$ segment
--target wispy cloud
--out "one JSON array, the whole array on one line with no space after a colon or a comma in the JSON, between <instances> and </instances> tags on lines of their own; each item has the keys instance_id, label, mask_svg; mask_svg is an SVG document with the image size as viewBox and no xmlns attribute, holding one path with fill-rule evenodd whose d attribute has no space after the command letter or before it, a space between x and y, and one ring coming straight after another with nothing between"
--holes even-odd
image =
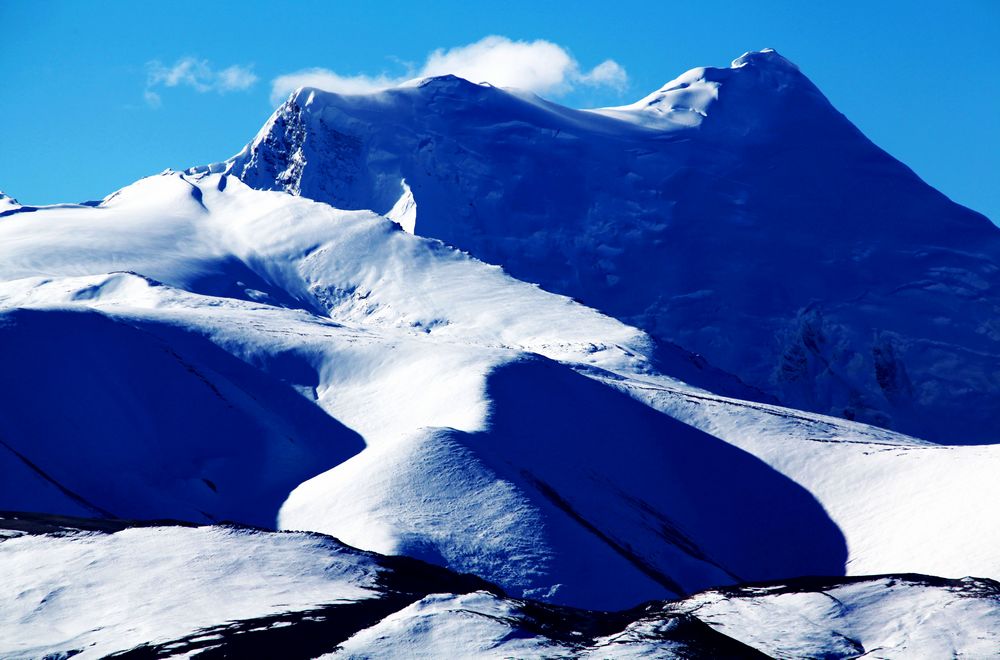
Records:
<instances>
[{"instance_id":1,"label":"wispy cloud","mask_svg":"<svg viewBox=\"0 0 1000 660\"><path fill-rule=\"evenodd\" d=\"M277 77L272 82L272 90L271 99L273 103L278 103L292 91L300 87L312 87L344 94L363 94L389 88L397 85L414 76L405 76L394 78L383 75L374 76L356 75L342 75L327 69L319 68L310 68Z\"/></svg>"},{"instance_id":2,"label":"wispy cloud","mask_svg":"<svg viewBox=\"0 0 1000 660\"><path fill-rule=\"evenodd\" d=\"M272 102L277 103L297 87L308 86L344 94L368 93L396 86L410 79L451 74L476 82L487 82L496 86L521 88L540 94L561 95L581 86L602 87L622 91L627 86L628 78L625 69L618 63L609 59L585 71L564 47L548 41L515 41L502 36L488 36L474 43L449 49L439 49L430 53L421 67L401 76L375 75L346 75L322 68L311 68L279 76L272 81Z\"/></svg>"},{"instance_id":3,"label":"wispy cloud","mask_svg":"<svg viewBox=\"0 0 1000 660\"><path fill-rule=\"evenodd\" d=\"M178 60L171 66L167 66L158 61L147 62L147 83L144 95L146 102L153 107L158 107L162 101L158 88L185 86L201 93L213 92L224 93L249 89L257 82L258 78L253 72L251 67L234 65L219 70L213 69L208 61L191 57L185 57Z\"/></svg>"}]
</instances>

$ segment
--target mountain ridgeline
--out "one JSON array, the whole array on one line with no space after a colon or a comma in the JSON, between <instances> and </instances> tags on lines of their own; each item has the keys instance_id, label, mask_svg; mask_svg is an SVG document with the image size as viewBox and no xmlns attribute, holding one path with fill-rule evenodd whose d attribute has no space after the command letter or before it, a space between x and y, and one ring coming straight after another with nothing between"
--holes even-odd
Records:
<instances>
[{"instance_id":1,"label":"mountain ridgeline","mask_svg":"<svg viewBox=\"0 0 1000 660\"><path fill-rule=\"evenodd\" d=\"M409 232L441 240L553 292L564 294L646 331L663 344L675 344L746 383L752 398L873 424L943 443L972 444L998 440L1000 423L994 412L1000 392L1000 232L987 218L952 202L866 138L794 65L771 49L744 55L727 68L695 68L633 105L586 111L565 108L532 95L442 76L372 95L346 96L305 88L293 93L240 155L195 171L227 171L257 189L284 191L347 209L370 209L394 219Z\"/></svg>"}]
</instances>

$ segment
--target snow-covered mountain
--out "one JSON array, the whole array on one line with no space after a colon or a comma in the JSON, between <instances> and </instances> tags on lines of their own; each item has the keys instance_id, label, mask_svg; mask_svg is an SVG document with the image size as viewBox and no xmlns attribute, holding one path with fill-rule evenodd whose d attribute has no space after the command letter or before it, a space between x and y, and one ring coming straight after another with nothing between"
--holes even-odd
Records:
<instances>
[{"instance_id":1,"label":"snow-covered mountain","mask_svg":"<svg viewBox=\"0 0 1000 660\"><path fill-rule=\"evenodd\" d=\"M862 135L793 64L770 49L741 56L728 68L693 69L633 105L592 111L572 110L526 94L446 76L368 96L343 96L306 88L294 93L239 156L207 169L230 171L254 188L285 191L348 209L370 209L396 218L406 230L442 240L523 279L569 296L697 354L786 405L864 422L947 443L985 443L1000 438L995 408L1000 392L1000 292L1000 231L984 217L951 202Z\"/></svg>"},{"instance_id":2,"label":"snow-covered mountain","mask_svg":"<svg viewBox=\"0 0 1000 660\"><path fill-rule=\"evenodd\" d=\"M167 173L140 181L94 205L65 205L9 215L0 222L0 346L5 365L0 380L5 407L0 420L4 474L1 509L145 519L222 520L327 533L362 549L413 556L489 579L515 595L592 608L621 608L721 585L794 576L918 572L954 577L1000 577L998 543L987 531L996 518L1000 488L990 476L1000 464L1000 446L939 446L860 424L720 395L666 375L679 363L645 333L431 240L412 235L368 211L342 211L301 197L251 189L231 175Z\"/></svg>"},{"instance_id":3,"label":"snow-covered mountain","mask_svg":"<svg viewBox=\"0 0 1000 660\"><path fill-rule=\"evenodd\" d=\"M96 518L72 521L21 515L0 550L0 648L5 657L131 652L158 657L229 645L301 642L301 658L336 651L349 657L436 655L752 655L852 657L878 647L890 658L933 643L945 655L996 647L1000 569L1000 445L976 444L996 431L995 275L997 232L984 218L952 204L862 137L789 62L770 51L744 56L731 68L694 70L633 106L584 112L454 78L436 78L374 96L343 97L302 89L283 105L248 149L226 163L145 178L97 202L36 207L0 199L0 510ZM121 530L122 519L236 523L260 527L155 527ZM848 420L836 401L850 401L856 414L880 425ZM955 614L927 624L930 614L946 607Z\"/></svg>"}]
</instances>

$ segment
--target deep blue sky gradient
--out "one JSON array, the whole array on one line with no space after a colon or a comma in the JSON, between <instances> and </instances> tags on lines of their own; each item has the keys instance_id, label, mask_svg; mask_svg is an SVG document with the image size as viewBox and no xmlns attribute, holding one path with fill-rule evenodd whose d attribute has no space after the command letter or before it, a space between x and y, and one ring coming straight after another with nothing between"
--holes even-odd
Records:
<instances>
[{"instance_id":1,"label":"deep blue sky gradient","mask_svg":"<svg viewBox=\"0 0 1000 660\"><path fill-rule=\"evenodd\" d=\"M793 61L872 139L950 197L1000 222L1000 73L996 63L1000 42L1000 1L926 2L724 2L707 0L676 2L437 2L293 3L256 2L148 3L0 1L0 189L28 204L97 199L140 177L163 170L221 160L235 153L254 135L270 113L270 82L275 76L308 67L325 67L343 74L404 74L406 61L418 66L432 49L466 45L492 33L524 40L547 39L567 48L586 69L610 57L627 68L631 85L622 95L610 90L581 90L556 100L579 107L632 102L694 66L723 66L746 50L773 47ZM163 105L154 109L143 101L147 62L157 59L168 65L185 55L208 59L214 66L251 65L261 80L250 90L219 95L180 88L159 89Z\"/></svg>"}]
</instances>

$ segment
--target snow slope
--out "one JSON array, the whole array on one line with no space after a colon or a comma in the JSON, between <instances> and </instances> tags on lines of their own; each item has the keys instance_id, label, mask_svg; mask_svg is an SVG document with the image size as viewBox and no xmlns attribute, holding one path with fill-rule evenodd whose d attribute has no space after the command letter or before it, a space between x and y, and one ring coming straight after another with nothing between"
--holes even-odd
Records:
<instances>
[{"instance_id":1,"label":"snow slope","mask_svg":"<svg viewBox=\"0 0 1000 660\"><path fill-rule=\"evenodd\" d=\"M922 571L949 577L1000 576L1000 544L991 531L999 496L991 478L1000 459L994 447L942 447L855 423L719 395L664 374L684 365L706 383L738 389L732 381L620 322L432 240L412 235L390 220L362 211L341 211L305 198L251 189L231 175L167 173L138 182L94 206L56 206L7 215L0 222L0 347L9 370L0 375L0 439L5 482L0 486L0 508L137 518L226 519L328 533L367 550L412 555L489 579L518 596L607 610L714 586L808 574Z\"/></svg>"},{"instance_id":2,"label":"snow slope","mask_svg":"<svg viewBox=\"0 0 1000 660\"><path fill-rule=\"evenodd\" d=\"M289 491L306 479L340 463L363 449L362 439L282 383L243 363L197 334L159 324L130 323L89 311L17 309L0 313L0 386L4 403L0 418L0 461L5 479L0 480L0 500L5 508L138 518L154 516L193 520L234 520L270 526ZM125 278L112 276L110 286L143 286Z\"/></svg>"},{"instance_id":3,"label":"snow slope","mask_svg":"<svg viewBox=\"0 0 1000 660\"><path fill-rule=\"evenodd\" d=\"M344 546L334 539L311 534L269 534L250 529L219 527L159 527L124 529L112 534L74 530L70 527L51 534L17 534L0 541L0 631L0 653L6 658L32 658L54 653L78 653L81 658L102 657L144 645L164 644L207 628L241 620L313 610L318 607L380 599L393 611L393 562ZM491 588L476 578L454 576L427 567L422 569L438 589ZM404 604L427 594L427 590L408 598L403 591Z\"/></svg>"},{"instance_id":4,"label":"snow slope","mask_svg":"<svg viewBox=\"0 0 1000 660\"><path fill-rule=\"evenodd\" d=\"M994 657L1000 644L996 628L1000 591L997 582L970 578L950 580L917 575L897 575L842 581L817 579L793 581L786 585L757 585L700 594L681 604L678 609L696 614L699 619L773 658L829 657L834 658L872 657L891 658Z\"/></svg>"},{"instance_id":5,"label":"snow slope","mask_svg":"<svg viewBox=\"0 0 1000 660\"><path fill-rule=\"evenodd\" d=\"M0 191L0 215L20 208L20 204L14 199Z\"/></svg>"},{"instance_id":6,"label":"snow slope","mask_svg":"<svg viewBox=\"0 0 1000 660\"><path fill-rule=\"evenodd\" d=\"M139 657L428 658L435 657L798 658L802 657L853 658L868 654L889 658L989 657L1000 642L1000 585L990 580L945 580L910 574L857 579L803 579L708 591L680 601L652 603L615 613L573 609L507 597L494 585L410 559L365 553L318 534L270 533L246 528L157 526L140 528L103 521L0 514L0 655L6 658L65 657Z\"/></svg>"},{"instance_id":7,"label":"snow slope","mask_svg":"<svg viewBox=\"0 0 1000 660\"><path fill-rule=\"evenodd\" d=\"M873 427L764 404L709 396L681 389L648 376L632 379L598 376L603 381L748 453L811 492L843 535L847 554L845 574L857 576L901 571L959 578L967 575L1000 576L1000 562L990 546L1000 541L996 534L996 513L992 504L1000 495L1000 484L992 477L1000 457L1000 445L978 446L941 446Z\"/></svg>"},{"instance_id":8,"label":"snow slope","mask_svg":"<svg viewBox=\"0 0 1000 660\"><path fill-rule=\"evenodd\" d=\"M1000 435L994 410L1000 393L1000 333L995 316L1000 303L1000 231L984 217L951 202L865 138L794 65L770 49L744 55L727 68L695 68L633 105L590 111L572 110L514 90L503 90L446 76L368 96L342 96L306 88L292 94L245 149L231 160L193 171L227 171L255 188L285 191L345 208L369 209L395 217L407 231L443 240L522 279L574 298L650 333L656 340L676 343L759 390L739 395L765 401L767 394L790 406L870 423L937 441L962 444L996 442Z\"/></svg>"},{"instance_id":9,"label":"snow slope","mask_svg":"<svg viewBox=\"0 0 1000 660\"><path fill-rule=\"evenodd\" d=\"M654 603L615 615L593 616L540 608L531 603L513 603L491 594L428 597L348 639L341 652L326 657L459 657L702 658L895 658L994 657L1000 641L1000 589L996 582L969 578L948 581L914 574L847 580L801 580L704 592L678 602ZM552 641L543 646L531 635L542 622ZM560 639L560 629L550 621L559 616L575 631Z\"/></svg>"},{"instance_id":10,"label":"snow slope","mask_svg":"<svg viewBox=\"0 0 1000 660\"><path fill-rule=\"evenodd\" d=\"M528 358L497 367L486 380L486 395L492 406L484 429L473 434L450 429L425 430L391 446L370 450L297 488L280 512L282 528L326 530L348 543L388 554L405 554L487 577L516 594L585 607L619 609L655 596L685 594L714 585L791 575L842 574L847 556L842 535L810 493L750 455L561 366L539 358Z\"/></svg>"}]
</instances>

